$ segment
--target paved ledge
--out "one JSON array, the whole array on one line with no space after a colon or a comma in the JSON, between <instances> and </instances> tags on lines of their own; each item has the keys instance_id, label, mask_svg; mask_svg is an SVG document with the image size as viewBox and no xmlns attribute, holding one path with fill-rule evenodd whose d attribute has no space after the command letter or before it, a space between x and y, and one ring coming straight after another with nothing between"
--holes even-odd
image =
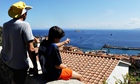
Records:
<instances>
[{"instance_id":1,"label":"paved ledge","mask_svg":"<svg viewBox=\"0 0 140 84\"><path fill-rule=\"evenodd\" d=\"M66 81L67 80L59 80L48 82L44 79L43 79L41 74L37 75L39 76L30 76L28 75L26 79L26 83L24 84L85 84L75 79L71 79Z\"/></svg>"}]
</instances>

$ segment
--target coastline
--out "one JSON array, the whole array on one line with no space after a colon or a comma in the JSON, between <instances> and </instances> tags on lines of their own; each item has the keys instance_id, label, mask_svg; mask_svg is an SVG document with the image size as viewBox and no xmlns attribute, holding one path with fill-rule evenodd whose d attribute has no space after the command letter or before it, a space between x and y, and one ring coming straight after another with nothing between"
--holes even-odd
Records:
<instances>
[{"instance_id":1,"label":"coastline","mask_svg":"<svg viewBox=\"0 0 140 84\"><path fill-rule=\"evenodd\" d=\"M65 30L66 35L61 39L64 40L67 38L71 39L70 45L69 43L68 45L78 46L76 47L78 47L85 52L88 51L96 50L100 50L104 44L109 44L114 46L118 46L135 47L140 47L139 43L140 43L139 35L140 31L132 30L81 30L77 32L75 32L76 28L75 30ZM120 54L137 55L139 52L140 54L140 51L136 50L123 50L113 49L109 49L110 51L110 53L116 54ZM48 34L48 30L33 30L33 34L38 36L47 36ZM103 48L106 50L109 50L107 49Z\"/></svg>"}]
</instances>

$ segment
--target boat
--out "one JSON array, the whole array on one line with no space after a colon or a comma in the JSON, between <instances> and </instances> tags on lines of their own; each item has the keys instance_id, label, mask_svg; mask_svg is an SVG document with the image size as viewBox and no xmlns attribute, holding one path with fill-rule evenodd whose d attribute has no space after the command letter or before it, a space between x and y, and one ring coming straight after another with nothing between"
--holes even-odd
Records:
<instances>
[{"instance_id":1,"label":"boat","mask_svg":"<svg viewBox=\"0 0 140 84\"><path fill-rule=\"evenodd\" d=\"M132 47L120 46L112 46L108 44L106 44L102 47L105 48L117 49L126 50L140 50L140 47Z\"/></svg>"},{"instance_id":2,"label":"boat","mask_svg":"<svg viewBox=\"0 0 140 84\"><path fill-rule=\"evenodd\" d=\"M80 30L75 30L75 32L80 32Z\"/></svg>"}]
</instances>

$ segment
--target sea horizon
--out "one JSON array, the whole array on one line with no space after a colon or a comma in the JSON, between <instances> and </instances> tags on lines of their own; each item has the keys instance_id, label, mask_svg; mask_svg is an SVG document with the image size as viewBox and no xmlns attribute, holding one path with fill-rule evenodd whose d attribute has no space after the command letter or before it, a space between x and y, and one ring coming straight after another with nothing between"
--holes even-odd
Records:
<instances>
[{"instance_id":1,"label":"sea horizon","mask_svg":"<svg viewBox=\"0 0 140 84\"><path fill-rule=\"evenodd\" d=\"M130 29L126 28L61 28L64 30L140 30L140 28L128 28ZM32 28L32 30L49 30L51 28Z\"/></svg>"},{"instance_id":2,"label":"sea horizon","mask_svg":"<svg viewBox=\"0 0 140 84\"><path fill-rule=\"evenodd\" d=\"M88 51L99 50L106 44L108 44L114 46L131 47L140 47L139 42L140 44L140 38L139 40L140 34L140 30L135 29L129 30L85 30L73 29L69 29L71 30L64 29L66 35L61 39L64 40L67 38L70 38L71 40L70 44L67 45L71 45L79 48L83 51L86 52ZM109 49L110 52L112 54L123 54L134 55L138 55L140 52L139 50L125 50L113 49ZM47 36L48 34L48 29L33 29L33 33L36 37L37 35L41 36ZM104 48L102 49L107 50L108 50L108 49Z\"/></svg>"}]
</instances>

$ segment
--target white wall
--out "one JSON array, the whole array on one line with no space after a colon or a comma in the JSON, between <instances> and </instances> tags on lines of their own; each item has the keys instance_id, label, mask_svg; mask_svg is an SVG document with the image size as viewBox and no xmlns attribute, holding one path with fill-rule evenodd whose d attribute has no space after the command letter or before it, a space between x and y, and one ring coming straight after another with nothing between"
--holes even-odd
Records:
<instances>
[{"instance_id":1,"label":"white wall","mask_svg":"<svg viewBox=\"0 0 140 84\"><path fill-rule=\"evenodd\" d=\"M121 62L119 62L119 63L115 68L109 77L106 82L109 84L115 84L116 79L113 77L117 77L115 78L122 80L123 82L123 79L122 75L126 75L128 73L129 69L129 65L127 64L125 64Z\"/></svg>"}]
</instances>

